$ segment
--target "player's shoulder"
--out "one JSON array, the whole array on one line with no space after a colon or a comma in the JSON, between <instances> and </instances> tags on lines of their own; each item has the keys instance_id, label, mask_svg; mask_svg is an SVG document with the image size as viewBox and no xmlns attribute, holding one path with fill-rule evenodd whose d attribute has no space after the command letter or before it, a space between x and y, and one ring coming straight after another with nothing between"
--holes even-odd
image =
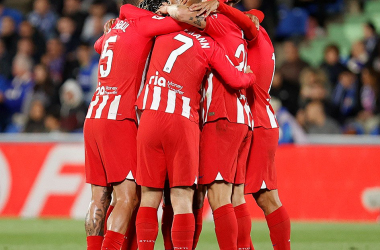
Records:
<instances>
[{"instance_id":1,"label":"player's shoulder","mask_svg":"<svg viewBox=\"0 0 380 250\"><path fill-rule=\"evenodd\" d=\"M192 29L190 30L188 30L182 31L186 34L192 38L192 39L197 41L202 49L212 49L214 45L215 41L208 35L205 33L198 30Z\"/></svg>"},{"instance_id":2,"label":"player's shoulder","mask_svg":"<svg viewBox=\"0 0 380 250\"><path fill-rule=\"evenodd\" d=\"M259 34L259 39L263 40L267 43L272 47L273 47L273 45L270 37L265 29L261 26L260 25Z\"/></svg>"},{"instance_id":3,"label":"player's shoulder","mask_svg":"<svg viewBox=\"0 0 380 250\"><path fill-rule=\"evenodd\" d=\"M214 13L216 14L213 14L208 17L210 19L208 20L216 21L222 25L226 28L235 29L240 29L237 25L226 16L222 14L218 13Z\"/></svg>"},{"instance_id":4,"label":"player's shoulder","mask_svg":"<svg viewBox=\"0 0 380 250\"><path fill-rule=\"evenodd\" d=\"M125 4L121 6L120 11L120 16L118 16L122 19L135 19L146 16L154 16L155 14L147 10L139 8L130 4Z\"/></svg>"}]
</instances>

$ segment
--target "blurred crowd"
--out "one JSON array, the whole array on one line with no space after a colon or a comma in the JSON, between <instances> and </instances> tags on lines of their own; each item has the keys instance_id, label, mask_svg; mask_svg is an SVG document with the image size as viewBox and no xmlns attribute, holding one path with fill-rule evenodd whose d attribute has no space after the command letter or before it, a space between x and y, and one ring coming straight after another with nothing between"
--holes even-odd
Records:
<instances>
[{"instance_id":1,"label":"blurred crowd","mask_svg":"<svg viewBox=\"0 0 380 250\"><path fill-rule=\"evenodd\" d=\"M118 11L116 2L97 0L89 1L73 0L53 1L45 0L25 1L22 11L8 7L7 1L0 0L0 132L81 132L88 106L97 84L97 71L98 57L93 48L93 44L103 33L103 26L106 21L116 16ZM31 9L26 8L30 5Z\"/></svg>"},{"instance_id":2,"label":"blurred crowd","mask_svg":"<svg viewBox=\"0 0 380 250\"><path fill-rule=\"evenodd\" d=\"M103 23L117 15L118 9L116 1L96 0L24 0L18 7L13 5L7 0L0 0L0 132L81 132L88 105L97 84L97 68L98 56L93 49L93 43L103 34ZM352 45L350 56L346 58L342 57L339 46L331 44L325 48L324 61L319 67L312 67L299 56L299 44L324 33L326 29L326 25L347 10L348 2L355 2L360 10L366 1L332 0L319 1L307 0L243 0L237 7L242 10L259 8L267 15L263 23L275 43L277 60L277 69L274 76L271 94L281 128L281 141L286 142L303 141L306 134L379 134L380 113L380 41L377 30L371 22L363 26L365 37Z\"/></svg>"}]
</instances>

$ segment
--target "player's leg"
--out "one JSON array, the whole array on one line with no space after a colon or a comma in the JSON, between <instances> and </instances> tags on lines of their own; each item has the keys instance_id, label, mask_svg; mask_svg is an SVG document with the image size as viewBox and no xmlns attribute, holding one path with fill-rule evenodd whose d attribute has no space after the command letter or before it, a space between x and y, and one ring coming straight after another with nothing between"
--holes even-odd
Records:
<instances>
[{"instance_id":1,"label":"player's leg","mask_svg":"<svg viewBox=\"0 0 380 250\"><path fill-rule=\"evenodd\" d=\"M286 210L282 205L279 198L277 190L277 179L274 161L275 155L277 149L279 133L278 129L255 128L252 143L251 151L249 155L248 162L246 183L245 190L245 194L252 194L258 205L264 212L268 225L273 246L275 250L286 250L290 249L290 239L291 227L289 217Z\"/></svg>"},{"instance_id":2,"label":"player's leg","mask_svg":"<svg viewBox=\"0 0 380 250\"><path fill-rule=\"evenodd\" d=\"M136 227L136 219L139 207L140 207L141 193L141 187L137 185L137 194L139 202L135 208L133 212L132 216L129 223L127 231L125 235L125 239L123 244L121 250L137 250L138 248L137 242Z\"/></svg>"},{"instance_id":3,"label":"player's leg","mask_svg":"<svg viewBox=\"0 0 380 250\"><path fill-rule=\"evenodd\" d=\"M104 222L107 210L110 203L110 198L111 193L110 188L101 186L91 185L92 196L88 211L86 216L85 223L85 227L87 239L87 250L100 250L102 245L104 233Z\"/></svg>"},{"instance_id":4,"label":"player's leg","mask_svg":"<svg viewBox=\"0 0 380 250\"><path fill-rule=\"evenodd\" d=\"M136 221L136 226L138 245L138 249L143 250L154 249L154 245L158 234L158 225L157 210L160 204L161 200L167 172L166 165L165 153L163 149L161 140L164 132L165 132L165 125L167 122L162 115L166 113L146 110L142 115L137 136L137 170L136 179L138 184L141 185L141 202Z\"/></svg>"},{"instance_id":5,"label":"player's leg","mask_svg":"<svg viewBox=\"0 0 380 250\"><path fill-rule=\"evenodd\" d=\"M119 183L113 185L115 195L116 199L116 203L107 223L107 232L103 242L102 249L107 250L113 249L118 250L120 249L124 241L125 234L127 230L133 212L138 203L138 199L137 195L136 184L134 181L128 180L127 179Z\"/></svg>"},{"instance_id":6,"label":"player's leg","mask_svg":"<svg viewBox=\"0 0 380 250\"><path fill-rule=\"evenodd\" d=\"M238 225L238 249L253 249L251 241L251 219L248 207L247 206L244 195L244 192L246 177L247 161L251 145L252 137L252 131L247 129L247 133L239 149L237 167L235 179L235 183L233 187L232 202L234 209Z\"/></svg>"},{"instance_id":7,"label":"player's leg","mask_svg":"<svg viewBox=\"0 0 380 250\"><path fill-rule=\"evenodd\" d=\"M198 124L191 122L187 118L180 116L172 115L164 113L163 117L167 118L166 123L165 133L163 137L163 148L167 165L167 173L171 189L170 192L170 198L174 213L174 217L171 234L174 249L192 249L195 227L195 221L193 211L193 204L194 190L198 180L199 174L199 141L200 133Z\"/></svg>"},{"instance_id":8,"label":"player's leg","mask_svg":"<svg viewBox=\"0 0 380 250\"><path fill-rule=\"evenodd\" d=\"M193 203L194 189L191 187L173 187L170 191L171 200L174 213L173 225L171 235L172 233L172 240L174 249L192 249L193 245L193 241L195 228L195 223L193 211Z\"/></svg>"},{"instance_id":9,"label":"player's leg","mask_svg":"<svg viewBox=\"0 0 380 250\"><path fill-rule=\"evenodd\" d=\"M128 227L127 231L125 235L125 239L123 244L121 248L121 250L137 250L138 248L137 242L136 227L136 220L139 204L134 210L131 218Z\"/></svg>"},{"instance_id":10,"label":"player's leg","mask_svg":"<svg viewBox=\"0 0 380 250\"><path fill-rule=\"evenodd\" d=\"M142 185L142 189L141 204L137 215L136 222L136 226L138 246L139 250L153 250L158 233L158 225L157 210L160 204L162 196L162 189L146 187Z\"/></svg>"},{"instance_id":11,"label":"player's leg","mask_svg":"<svg viewBox=\"0 0 380 250\"><path fill-rule=\"evenodd\" d=\"M173 223L174 213L171 202L170 195L170 188L169 183L167 180L165 183L165 187L163 193L163 207L162 205L163 210L161 224L161 230L163 237L165 250L172 250L173 248L171 233L172 225Z\"/></svg>"},{"instance_id":12,"label":"player's leg","mask_svg":"<svg viewBox=\"0 0 380 250\"><path fill-rule=\"evenodd\" d=\"M238 229L237 221L231 199L232 193L232 184L221 181L214 181L208 188L207 194L210 205L213 212L215 226L215 230L220 250L221 249L237 249L237 245Z\"/></svg>"},{"instance_id":13,"label":"player's leg","mask_svg":"<svg viewBox=\"0 0 380 250\"><path fill-rule=\"evenodd\" d=\"M116 201L115 192L112 192L112 196L110 204L107 210L107 211L104 223L104 234L106 234L107 228L107 222L109 217L113 210L116 203Z\"/></svg>"},{"instance_id":14,"label":"player's leg","mask_svg":"<svg viewBox=\"0 0 380 250\"><path fill-rule=\"evenodd\" d=\"M290 240L291 226L289 216L286 210L282 205L277 190L261 190L253 195L258 205L263 211L266 217L272 243L275 250L290 250Z\"/></svg>"},{"instance_id":15,"label":"player's leg","mask_svg":"<svg viewBox=\"0 0 380 250\"><path fill-rule=\"evenodd\" d=\"M233 190L232 199L232 203L234 207L234 210L237 221L238 227L238 249L253 249L253 246L251 244L251 218L249 210L244 197L244 183L239 185L234 185Z\"/></svg>"},{"instance_id":16,"label":"player's leg","mask_svg":"<svg viewBox=\"0 0 380 250\"><path fill-rule=\"evenodd\" d=\"M194 234L193 247L192 249L196 249L202 229L203 223L203 211L204 201L206 194L207 190L207 186L205 185L199 185L194 194L193 209L194 216L195 220L195 230Z\"/></svg>"},{"instance_id":17,"label":"player's leg","mask_svg":"<svg viewBox=\"0 0 380 250\"><path fill-rule=\"evenodd\" d=\"M215 229L220 249L237 249L238 228L237 221L231 198L233 185L236 181L236 177L238 172L238 161L239 151L248 133L248 126L241 124L231 123L226 119L221 119L214 122L209 122L203 127L200 146L201 153L200 168L200 184L204 184L208 185L208 196L214 217Z\"/></svg>"},{"instance_id":18,"label":"player's leg","mask_svg":"<svg viewBox=\"0 0 380 250\"><path fill-rule=\"evenodd\" d=\"M108 206L110 202L112 189L108 188L105 170L103 165L94 133L97 128L94 119L86 119L84 127L85 160L86 182L91 184L91 191L92 193L91 200L86 217L85 227L87 236L87 250L100 250L102 245L104 233L104 222Z\"/></svg>"}]
</instances>

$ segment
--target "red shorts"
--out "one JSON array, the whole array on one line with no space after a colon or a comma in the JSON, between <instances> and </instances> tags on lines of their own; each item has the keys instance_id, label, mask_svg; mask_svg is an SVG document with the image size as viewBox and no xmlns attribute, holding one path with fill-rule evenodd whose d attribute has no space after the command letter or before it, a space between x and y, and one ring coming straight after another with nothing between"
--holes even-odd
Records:
<instances>
[{"instance_id":1,"label":"red shorts","mask_svg":"<svg viewBox=\"0 0 380 250\"><path fill-rule=\"evenodd\" d=\"M86 182L95 185L104 186L108 186L112 183L120 182L129 179L133 180L136 173L137 159L137 147L136 143L137 129L136 123L132 120L125 120L119 121L104 119L86 119L84 126L85 161Z\"/></svg>"},{"instance_id":2,"label":"red shorts","mask_svg":"<svg viewBox=\"0 0 380 250\"><path fill-rule=\"evenodd\" d=\"M181 186L188 187L196 184L199 170L199 142L200 136L199 125L180 115L166 113L159 111L145 110L142 115L137 136L137 173L136 180L139 185L154 188L164 188L166 177L168 177L170 187L177 187Z\"/></svg>"},{"instance_id":3,"label":"red shorts","mask_svg":"<svg viewBox=\"0 0 380 250\"><path fill-rule=\"evenodd\" d=\"M200 173L199 184L210 184L215 181L222 181L235 184L242 184L245 182L246 164L250 146L251 144L252 132L247 125L242 124L232 123L225 119L219 119L217 121L206 123L201 133L200 154Z\"/></svg>"},{"instance_id":4,"label":"red shorts","mask_svg":"<svg viewBox=\"0 0 380 250\"><path fill-rule=\"evenodd\" d=\"M273 190L277 189L277 178L275 166L274 162L275 158L275 154L277 149L279 137L279 128L269 129L260 127L254 129L253 135L252 146L249 154L248 161L246 179L245 194L249 194L256 193L261 189L268 190Z\"/></svg>"}]
</instances>

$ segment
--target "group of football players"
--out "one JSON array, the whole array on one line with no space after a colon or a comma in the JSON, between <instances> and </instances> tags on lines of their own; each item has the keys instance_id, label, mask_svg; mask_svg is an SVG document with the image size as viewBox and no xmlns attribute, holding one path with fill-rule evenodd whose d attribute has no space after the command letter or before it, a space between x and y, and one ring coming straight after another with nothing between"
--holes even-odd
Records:
<instances>
[{"instance_id":1,"label":"group of football players","mask_svg":"<svg viewBox=\"0 0 380 250\"><path fill-rule=\"evenodd\" d=\"M274 46L265 30L260 24L264 17L262 12L255 10L244 13L230 6L240 0L212 0L204 2L200 0L172 0L164 3L160 0L140 0L137 7L124 0L118 19L109 21L105 26L105 33L95 44L94 48L100 54L98 80L98 86L88 110L84 128L86 171L86 181L91 184L92 198L86 218L87 248L91 250L132 249L153 250L158 233L157 211L163 199L162 232L166 249L196 249L202 226L203 205L206 194L212 210L219 248L229 250L254 249L251 239L251 217L243 195L251 193L265 215L274 249L283 250L290 249L290 223L289 216L279 200L274 160L279 134L278 124L271 106L269 93L275 68Z\"/></svg>"}]
</instances>

